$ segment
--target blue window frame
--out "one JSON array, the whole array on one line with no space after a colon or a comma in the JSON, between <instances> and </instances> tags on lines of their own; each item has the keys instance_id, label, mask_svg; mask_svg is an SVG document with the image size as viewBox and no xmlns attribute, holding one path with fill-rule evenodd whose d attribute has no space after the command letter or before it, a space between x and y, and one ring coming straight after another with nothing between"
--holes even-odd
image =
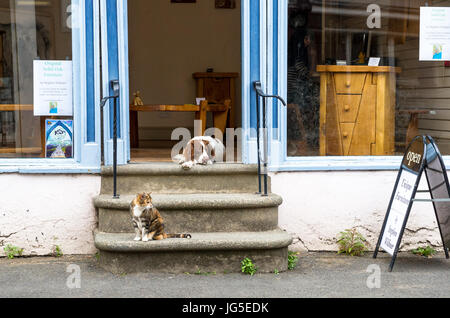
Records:
<instances>
[{"instance_id":1,"label":"blue window frame","mask_svg":"<svg viewBox=\"0 0 450 318\"><path fill-rule=\"evenodd\" d=\"M270 94L280 95L286 99L287 95L287 57L288 45L287 41L288 23L288 1L274 0L260 1L259 15L267 18L265 19L260 18L259 31L250 24L250 30L243 29L243 34L250 33L248 38L243 37L244 41L251 39L249 44L243 44L244 52L244 66L243 73L247 72L252 73L259 70L262 74L261 80L266 91ZM275 172L282 171L354 171L377 170L398 170L402 158L398 156L374 156L352 157L288 157L287 152L287 109L277 102L273 103L273 108L269 108L268 119L274 129L269 132L270 143L269 147L270 165L270 170ZM244 147L244 163L256 163L256 147L254 138L246 136ZM252 41L259 41L259 57L253 52L247 49L253 45ZM244 91L249 83L249 78L243 83L244 103L248 98L249 93ZM249 63L249 59L260 59L259 69ZM244 128L255 127L250 125L248 119L242 123ZM247 104L254 110L255 103L247 100ZM450 156L444 158L447 166L450 166ZM250 65L250 69L244 69ZM250 10L251 5L246 9ZM266 61L263 56L267 57Z\"/></svg>"},{"instance_id":2,"label":"blue window frame","mask_svg":"<svg viewBox=\"0 0 450 318\"><path fill-rule=\"evenodd\" d=\"M99 48L99 23L98 19L99 13L99 6L97 1L85 0L72 0L71 5L72 27L73 84L74 124L74 159L0 159L0 173L99 173L101 163L101 147L100 114L99 103L100 99Z\"/></svg>"}]
</instances>

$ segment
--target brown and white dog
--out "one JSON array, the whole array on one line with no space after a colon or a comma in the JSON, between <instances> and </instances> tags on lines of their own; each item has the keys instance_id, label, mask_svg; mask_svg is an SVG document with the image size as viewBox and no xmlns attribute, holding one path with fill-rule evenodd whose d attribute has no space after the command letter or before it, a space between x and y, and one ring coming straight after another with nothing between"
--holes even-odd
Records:
<instances>
[{"instance_id":1,"label":"brown and white dog","mask_svg":"<svg viewBox=\"0 0 450 318\"><path fill-rule=\"evenodd\" d=\"M221 161L223 160L223 156L225 152L225 147L222 142L218 139L213 137L205 136L199 136L201 137L196 137L190 140L187 145L182 154L175 156L174 160L181 164L183 168L187 170L198 164L203 165L210 165L217 161L217 159Z\"/></svg>"}]
</instances>

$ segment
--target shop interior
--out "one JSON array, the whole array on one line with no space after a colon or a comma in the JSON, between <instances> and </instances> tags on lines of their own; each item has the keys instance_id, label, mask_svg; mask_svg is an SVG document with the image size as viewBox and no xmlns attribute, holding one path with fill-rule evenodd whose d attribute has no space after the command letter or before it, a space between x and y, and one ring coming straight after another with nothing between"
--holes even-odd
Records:
<instances>
[{"instance_id":1,"label":"shop interior","mask_svg":"<svg viewBox=\"0 0 450 318\"><path fill-rule=\"evenodd\" d=\"M134 0L128 2L130 110L131 162L170 161L172 147L179 142L177 134L176 140L172 140L172 132L177 128L187 128L193 137L195 132L194 121L205 118L205 126L195 128L204 130L213 127L223 129L240 127L241 119L240 87L241 53L241 24L240 1L215 1L207 0L185 1L160 1Z\"/></svg>"}]
</instances>

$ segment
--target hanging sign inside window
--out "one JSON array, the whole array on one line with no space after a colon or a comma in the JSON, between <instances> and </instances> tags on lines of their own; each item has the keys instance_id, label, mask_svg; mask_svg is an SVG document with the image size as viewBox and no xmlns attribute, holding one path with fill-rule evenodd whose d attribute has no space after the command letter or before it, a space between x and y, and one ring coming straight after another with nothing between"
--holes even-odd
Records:
<instances>
[{"instance_id":1,"label":"hanging sign inside window","mask_svg":"<svg viewBox=\"0 0 450 318\"><path fill-rule=\"evenodd\" d=\"M420 61L446 61L450 60L450 7L421 7L420 12Z\"/></svg>"},{"instance_id":2,"label":"hanging sign inside window","mask_svg":"<svg viewBox=\"0 0 450 318\"><path fill-rule=\"evenodd\" d=\"M34 86L34 116L73 116L72 81L72 61L47 61L35 60L33 68Z\"/></svg>"}]
</instances>

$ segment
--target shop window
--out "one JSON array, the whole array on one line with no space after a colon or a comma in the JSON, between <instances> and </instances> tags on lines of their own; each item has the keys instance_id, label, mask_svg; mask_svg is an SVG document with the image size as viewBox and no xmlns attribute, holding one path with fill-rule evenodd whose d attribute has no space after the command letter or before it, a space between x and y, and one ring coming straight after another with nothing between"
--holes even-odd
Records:
<instances>
[{"instance_id":1,"label":"shop window","mask_svg":"<svg viewBox=\"0 0 450 318\"><path fill-rule=\"evenodd\" d=\"M70 0L23 1L19 0L5 1L1 0L0 5L0 158L73 158L73 137L72 66L72 41Z\"/></svg>"},{"instance_id":2,"label":"shop window","mask_svg":"<svg viewBox=\"0 0 450 318\"><path fill-rule=\"evenodd\" d=\"M420 59L420 8L426 5L433 7L450 7L450 1L389 0L383 1L341 0L337 1L303 0L290 0L288 11L288 73L287 153L289 157L312 156L397 156L402 155L406 145L416 134L427 134L436 139L444 155L450 155L450 64L437 54L435 61L424 61Z\"/></svg>"}]
</instances>

